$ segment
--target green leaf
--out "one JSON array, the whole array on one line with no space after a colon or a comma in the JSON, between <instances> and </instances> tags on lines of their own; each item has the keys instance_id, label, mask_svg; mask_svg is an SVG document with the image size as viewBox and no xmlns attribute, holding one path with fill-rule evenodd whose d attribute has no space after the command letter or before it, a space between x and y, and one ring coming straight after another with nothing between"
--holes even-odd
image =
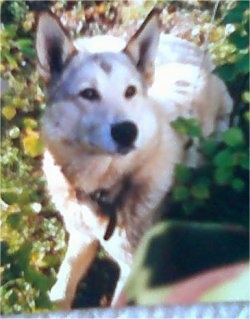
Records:
<instances>
[{"instance_id":1,"label":"green leaf","mask_svg":"<svg viewBox=\"0 0 250 319\"><path fill-rule=\"evenodd\" d=\"M246 91L242 93L242 98L243 102L248 103L250 103L250 91ZM249 116L249 111L248 114ZM248 120L249 122L249 117Z\"/></svg>"},{"instance_id":2,"label":"green leaf","mask_svg":"<svg viewBox=\"0 0 250 319\"><path fill-rule=\"evenodd\" d=\"M242 22L242 14L240 12L236 11L231 11L223 20L222 22L225 24L230 23L238 23Z\"/></svg>"},{"instance_id":3,"label":"green leaf","mask_svg":"<svg viewBox=\"0 0 250 319\"><path fill-rule=\"evenodd\" d=\"M234 80L236 76L236 73L233 65L231 64L225 64L216 68L216 74L225 81L228 82L230 82Z\"/></svg>"},{"instance_id":4,"label":"green leaf","mask_svg":"<svg viewBox=\"0 0 250 319\"><path fill-rule=\"evenodd\" d=\"M199 125L197 120L193 119L188 119L187 126L188 124L188 135L191 137L199 137L197 138L201 137L202 133L201 135L201 129Z\"/></svg>"},{"instance_id":5,"label":"green leaf","mask_svg":"<svg viewBox=\"0 0 250 319\"><path fill-rule=\"evenodd\" d=\"M9 205L16 203L17 201L19 189L17 188L13 189L15 190L10 190L2 191L2 197L3 201Z\"/></svg>"},{"instance_id":6,"label":"green leaf","mask_svg":"<svg viewBox=\"0 0 250 319\"><path fill-rule=\"evenodd\" d=\"M229 38L230 41L239 49L243 49L248 47L249 43L249 39L247 35L242 36L242 35L238 34L240 33L236 31L237 32L232 33Z\"/></svg>"},{"instance_id":7,"label":"green leaf","mask_svg":"<svg viewBox=\"0 0 250 319\"><path fill-rule=\"evenodd\" d=\"M23 270L25 270L29 267L30 255L32 247L32 243L25 242L15 254L15 258L17 259L19 267Z\"/></svg>"},{"instance_id":8,"label":"green leaf","mask_svg":"<svg viewBox=\"0 0 250 319\"><path fill-rule=\"evenodd\" d=\"M1 240L0 245L1 252L0 265L2 266L9 263L11 259L9 255L9 246L8 242L4 241ZM3 280L3 277L2 278Z\"/></svg>"},{"instance_id":9,"label":"green leaf","mask_svg":"<svg viewBox=\"0 0 250 319\"><path fill-rule=\"evenodd\" d=\"M176 167L175 178L177 183L186 183L190 180L191 176L191 173L189 168L182 164L178 164Z\"/></svg>"},{"instance_id":10,"label":"green leaf","mask_svg":"<svg viewBox=\"0 0 250 319\"><path fill-rule=\"evenodd\" d=\"M217 150L218 146L218 142L216 140L210 139L205 140L202 144L202 151L205 155L210 156L214 155Z\"/></svg>"},{"instance_id":11,"label":"green leaf","mask_svg":"<svg viewBox=\"0 0 250 319\"><path fill-rule=\"evenodd\" d=\"M240 162L241 163L239 163L242 168L249 171L250 167L249 165L250 163L249 157L249 153L244 153L244 157L241 157Z\"/></svg>"},{"instance_id":12,"label":"green leaf","mask_svg":"<svg viewBox=\"0 0 250 319\"><path fill-rule=\"evenodd\" d=\"M220 167L216 169L214 175L215 180L218 185L222 185L229 184L232 178L233 174L232 168L230 167Z\"/></svg>"},{"instance_id":13,"label":"green leaf","mask_svg":"<svg viewBox=\"0 0 250 319\"><path fill-rule=\"evenodd\" d=\"M9 65L10 68L13 69L18 69L18 64L15 58L16 57L14 57L10 54L9 53L5 53L4 56L4 58L8 61Z\"/></svg>"},{"instance_id":14,"label":"green leaf","mask_svg":"<svg viewBox=\"0 0 250 319\"><path fill-rule=\"evenodd\" d=\"M29 117L25 117L23 120L23 124L25 128L37 129L38 125L38 124L37 120L34 119Z\"/></svg>"},{"instance_id":15,"label":"green leaf","mask_svg":"<svg viewBox=\"0 0 250 319\"><path fill-rule=\"evenodd\" d=\"M250 112L248 111L247 111L243 113L243 117L246 122L248 122L249 125L250 123ZM250 94L249 92L249 96L246 97L247 99L250 98ZM247 103L249 102L247 101L243 101Z\"/></svg>"},{"instance_id":16,"label":"green leaf","mask_svg":"<svg viewBox=\"0 0 250 319\"><path fill-rule=\"evenodd\" d=\"M245 187L245 183L242 179L237 178L233 179L233 180L231 184L233 189L234 189L238 192L243 191Z\"/></svg>"},{"instance_id":17,"label":"green leaf","mask_svg":"<svg viewBox=\"0 0 250 319\"><path fill-rule=\"evenodd\" d=\"M52 307L52 304L49 298L47 293L40 293L38 297L36 298L35 299L36 304L38 308L49 309Z\"/></svg>"},{"instance_id":18,"label":"green leaf","mask_svg":"<svg viewBox=\"0 0 250 319\"><path fill-rule=\"evenodd\" d=\"M230 129L223 133L223 139L225 143L229 146L234 147L241 145L244 143L244 138L243 133L241 129L236 127L235 127L230 128Z\"/></svg>"},{"instance_id":19,"label":"green leaf","mask_svg":"<svg viewBox=\"0 0 250 319\"><path fill-rule=\"evenodd\" d=\"M193 138L196 137L201 137L202 133L201 134L201 129L199 125L198 121L192 118L191 119L187 119L182 117L179 117L179 118L172 122L171 125L174 129L178 131L179 133L188 135L188 136Z\"/></svg>"},{"instance_id":20,"label":"green leaf","mask_svg":"<svg viewBox=\"0 0 250 319\"><path fill-rule=\"evenodd\" d=\"M192 194L195 198L205 200L203 199L208 199L210 196L210 191L208 185L201 183L199 183L192 186L191 191Z\"/></svg>"},{"instance_id":21,"label":"green leaf","mask_svg":"<svg viewBox=\"0 0 250 319\"><path fill-rule=\"evenodd\" d=\"M31 267L27 267L26 271L25 272L25 277L27 281L31 283L33 287L42 291L45 292L50 288L51 288L52 284L50 279L42 273L35 269Z\"/></svg>"},{"instance_id":22,"label":"green leaf","mask_svg":"<svg viewBox=\"0 0 250 319\"><path fill-rule=\"evenodd\" d=\"M32 45L32 40L29 38L22 38L24 39L20 39L16 41L16 44L17 48L21 49L21 50L26 47L31 47Z\"/></svg>"},{"instance_id":23,"label":"green leaf","mask_svg":"<svg viewBox=\"0 0 250 319\"><path fill-rule=\"evenodd\" d=\"M19 213L13 213L7 217L7 224L12 228L17 230L21 230L23 226L23 219L21 214Z\"/></svg>"},{"instance_id":24,"label":"green leaf","mask_svg":"<svg viewBox=\"0 0 250 319\"><path fill-rule=\"evenodd\" d=\"M5 25L4 30L5 28L6 33L8 33L8 35L10 38L14 38L16 35L16 34L18 27L16 25L12 24L7 24L9 25Z\"/></svg>"},{"instance_id":25,"label":"green leaf","mask_svg":"<svg viewBox=\"0 0 250 319\"><path fill-rule=\"evenodd\" d=\"M22 38L24 39L17 40L15 44L16 44L16 46L21 52L27 56L31 57L35 57L36 56L35 52L33 48L33 43L31 39L27 38Z\"/></svg>"},{"instance_id":26,"label":"green leaf","mask_svg":"<svg viewBox=\"0 0 250 319\"><path fill-rule=\"evenodd\" d=\"M181 118L181 117L177 119L171 123L171 126L180 133L182 134L186 134L187 133L187 129L183 118Z\"/></svg>"},{"instance_id":27,"label":"green leaf","mask_svg":"<svg viewBox=\"0 0 250 319\"><path fill-rule=\"evenodd\" d=\"M182 201L188 198L189 196L189 189L187 187L183 186L176 186L173 193L173 198L177 201Z\"/></svg>"},{"instance_id":28,"label":"green leaf","mask_svg":"<svg viewBox=\"0 0 250 319\"><path fill-rule=\"evenodd\" d=\"M246 150L242 151L239 151L234 153L233 156L234 161L234 165L240 165L243 169L247 169L248 171L249 167L249 155Z\"/></svg>"},{"instance_id":29,"label":"green leaf","mask_svg":"<svg viewBox=\"0 0 250 319\"><path fill-rule=\"evenodd\" d=\"M229 11L222 21L224 24L231 23L242 23L243 19L243 15L245 11L245 10L249 9L249 5L248 1L237 1L235 7Z\"/></svg>"},{"instance_id":30,"label":"green leaf","mask_svg":"<svg viewBox=\"0 0 250 319\"><path fill-rule=\"evenodd\" d=\"M238 59L235 64L234 67L237 72L237 74L248 74L249 72L249 54L243 54L237 57Z\"/></svg>"},{"instance_id":31,"label":"green leaf","mask_svg":"<svg viewBox=\"0 0 250 319\"><path fill-rule=\"evenodd\" d=\"M234 164L234 160L233 153L228 149L226 149L221 151L215 156L213 161L216 166L224 168L232 167Z\"/></svg>"}]
</instances>

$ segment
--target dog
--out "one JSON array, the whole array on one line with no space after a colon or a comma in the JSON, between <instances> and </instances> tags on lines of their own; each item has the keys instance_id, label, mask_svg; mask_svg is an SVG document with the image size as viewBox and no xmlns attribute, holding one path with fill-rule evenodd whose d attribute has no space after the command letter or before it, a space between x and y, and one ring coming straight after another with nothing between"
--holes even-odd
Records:
<instances>
[{"instance_id":1,"label":"dog","mask_svg":"<svg viewBox=\"0 0 250 319\"><path fill-rule=\"evenodd\" d=\"M57 280L50 292L50 299L59 304L62 309L70 309L79 280L86 274L101 245L120 266L120 274L113 300L115 302L130 272L134 252L142 236L151 225L156 222L164 199L173 184L175 164L184 161L184 151L185 139L172 128L171 122L181 116L187 118L195 117L200 123L204 136L226 127L232 106L232 101L223 82L212 73L213 65L208 55L195 45L183 39L161 33L160 10L154 8L134 35L127 43L114 37L106 36L80 40L74 44L58 19L52 13L44 12L38 15L36 45L39 72L47 84L47 93L48 105L42 120L42 134L46 147L43 163L43 168L47 181L48 190L55 206L62 215L69 237L67 252L58 272Z\"/></svg>"}]
</instances>

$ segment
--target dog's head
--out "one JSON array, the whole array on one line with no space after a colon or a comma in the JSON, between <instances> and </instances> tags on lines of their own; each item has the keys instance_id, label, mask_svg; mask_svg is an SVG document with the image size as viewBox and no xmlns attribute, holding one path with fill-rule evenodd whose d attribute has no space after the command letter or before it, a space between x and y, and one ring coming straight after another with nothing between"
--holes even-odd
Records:
<instances>
[{"instance_id":1,"label":"dog's head","mask_svg":"<svg viewBox=\"0 0 250 319\"><path fill-rule=\"evenodd\" d=\"M67 147L72 149L76 148L91 152L100 152L110 154L126 154L145 145L155 133L157 126L147 94L147 90L152 83L154 74L154 61L160 34L159 11L154 9L136 33L128 42L124 50L120 52L108 52L109 48L103 48L103 53L90 53L86 51L78 51L57 18L50 13L43 13L38 17L36 46L40 72L47 82L49 105L46 110L43 123L43 133L47 143L61 145L63 152L67 152Z\"/></svg>"}]
</instances>

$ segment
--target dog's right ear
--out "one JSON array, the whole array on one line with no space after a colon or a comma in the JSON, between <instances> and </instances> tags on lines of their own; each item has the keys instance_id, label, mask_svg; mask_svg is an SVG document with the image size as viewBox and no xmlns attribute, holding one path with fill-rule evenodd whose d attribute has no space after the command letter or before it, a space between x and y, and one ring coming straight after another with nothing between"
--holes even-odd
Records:
<instances>
[{"instance_id":1,"label":"dog's right ear","mask_svg":"<svg viewBox=\"0 0 250 319\"><path fill-rule=\"evenodd\" d=\"M37 55L39 63L39 71L42 77L48 80L55 78L62 72L64 65L67 60L75 51L73 44L67 34L60 22L52 13L44 12L39 14L37 22L36 43L36 47Z\"/></svg>"},{"instance_id":2,"label":"dog's right ear","mask_svg":"<svg viewBox=\"0 0 250 319\"><path fill-rule=\"evenodd\" d=\"M130 39L125 48L124 51L132 60L141 74L142 74L148 86L152 85L154 76L154 64L157 51L158 45L161 29L160 17L161 9L155 7L149 14L142 25L137 31L134 36Z\"/></svg>"}]
</instances>

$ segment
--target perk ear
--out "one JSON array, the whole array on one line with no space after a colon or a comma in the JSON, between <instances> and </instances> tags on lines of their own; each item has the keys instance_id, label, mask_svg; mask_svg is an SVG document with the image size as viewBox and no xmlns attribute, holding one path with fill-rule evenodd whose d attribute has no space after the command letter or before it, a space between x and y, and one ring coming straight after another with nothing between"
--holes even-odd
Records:
<instances>
[{"instance_id":1,"label":"perk ear","mask_svg":"<svg viewBox=\"0 0 250 319\"><path fill-rule=\"evenodd\" d=\"M74 53L75 49L73 45L60 22L52 13L46 12L42 12L38 17L37 26L36 43L36 47L37 55L39 62L39 71L41 75L47 80L54 78L60 74L62 70L67 59Z\"/></svg>"},{"instance_id":2,"label":"perk ear","mask_svg":"<svg viewBox=\"0 0 250 319\"><path fill-rule=\"evenodd\" d=\"M154 73L154 63L158 47L159 40L161 29L160 16L161 10L155 7L149 14L142 25L135 34L129 41L124 51L132 60L135 64L137 68L142 74L148 86L149 86L153 83Z\"/></svg>"}]
</instances>

